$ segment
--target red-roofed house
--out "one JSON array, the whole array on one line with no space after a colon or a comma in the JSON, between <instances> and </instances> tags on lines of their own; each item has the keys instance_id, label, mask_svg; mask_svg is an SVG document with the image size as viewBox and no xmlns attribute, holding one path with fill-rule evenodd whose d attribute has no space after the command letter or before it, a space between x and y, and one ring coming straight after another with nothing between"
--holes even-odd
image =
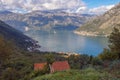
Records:
<instances>
[{"instance_id":1,"label":"red-roofed house","mask_svg":"<svg viewBox=\"0 0 120 80\"><path fill-rule=\"evenodd\" d=\"M58 71L63 71L71 69L70 68L69 63L68 65L68 61L55 61L57 62L53 62L53 63L50 67L50 72L52 73ZM34 66L34 70L42 70L46 64L47 63L35 63Z\"/></svg>"}]
</instances>

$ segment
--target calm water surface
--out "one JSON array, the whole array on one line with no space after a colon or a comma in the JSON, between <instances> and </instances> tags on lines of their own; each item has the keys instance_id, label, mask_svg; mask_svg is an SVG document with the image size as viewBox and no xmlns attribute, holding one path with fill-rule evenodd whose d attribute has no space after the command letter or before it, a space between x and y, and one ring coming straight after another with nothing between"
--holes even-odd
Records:
<instances>
[{"instance_id":1,"label":"calm water surface","mask_svg":"<svg viewBox=\"0 0 120 80\"><path fill-rule=\"evenodd\" d=\"M99 37L88 37L82 36L75 34L71 31L30 31L26 33L28 34L26 35L28 35L38 41L40 42L38 43L42 46L41 50L44 51L49 51L64 52L73 52L81 54L87 54L96 56L97 55L102 52L104 48L107 48L108 42L107 43L108 39L107 38Z\"/></svg>"}]
</instances>

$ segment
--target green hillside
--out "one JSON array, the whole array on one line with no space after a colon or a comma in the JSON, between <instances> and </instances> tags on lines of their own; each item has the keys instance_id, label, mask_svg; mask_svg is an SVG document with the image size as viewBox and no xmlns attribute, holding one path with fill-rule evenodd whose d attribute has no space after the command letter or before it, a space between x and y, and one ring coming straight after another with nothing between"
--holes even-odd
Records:
<instances>
[{"instance_id":1,"label":"green hillside","mask_svg":"<svg viewBox=\"0 0 120 80\"><path fill-rule=\"evenodd\" d=\"M96 69L89 68L88 69L82 70L72 70L60 72L57 72L53 74L43 75L45 76L40 76L36 78L32 79L35 80L118 80L120 79L116 79L109 74L109 73L102 71L101 72L94 70Z\"/></svg>"},{"instance_id":2,"label":"green hillside","mask_svg":"<svg viewBox=\"0 0 120 80\"><path fill-rule=\"evenodd\" d=\"M106 12L106 13L91 20L86 23L78 29L77 29L76 33L77 33L81 35L88 35L92 36L101 35L106 35L106 36L110 34L112 31L113 27L114 27L118 24L120 24L120 3L114 7L110 10Z\"/></svg>"}]
</instances>

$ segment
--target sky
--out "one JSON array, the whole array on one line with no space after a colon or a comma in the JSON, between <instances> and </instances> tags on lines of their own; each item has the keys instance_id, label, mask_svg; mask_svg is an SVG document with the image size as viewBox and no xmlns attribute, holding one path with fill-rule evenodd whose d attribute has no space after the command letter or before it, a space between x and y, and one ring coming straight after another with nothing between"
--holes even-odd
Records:
<instances>
[{"instance_id":1,"label":"sky","mask_svg":"<svg viewBox=\"0 0 120 80\"><path fill-rule=\"evenodd\" d=\"M83 0L89 8L93 8L102 6L103 5L111 5L116 4L120 2L120 0Z\"/></svg>"},{"instance_id":2,"label":"sky","mask_svg":"<svg viewBox=\"0 0 120 80\"><path fill-rule=\"evenodd\" d=\"M47 10L62 9L67 12L82 13L100 14L101 14L115 6L116 3L117 5L120 1L120 0L0 0L0 10L9 10L9 11L22 13L29 12L36 10Z\"/></svg>"}]
</instances>

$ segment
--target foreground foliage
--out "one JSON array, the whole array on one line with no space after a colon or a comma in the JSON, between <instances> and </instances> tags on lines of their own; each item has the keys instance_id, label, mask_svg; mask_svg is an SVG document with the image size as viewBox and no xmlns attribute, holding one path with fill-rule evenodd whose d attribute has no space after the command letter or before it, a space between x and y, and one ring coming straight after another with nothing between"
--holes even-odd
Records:
<instances>
[{"instance_id":1,"label":"foreground foliage","mask_svg":"<svg viewBox=\"0 0 120 80\"><path fill-rule=\"evenodd\" d=\"M119 24L115 26L113 30L113 31L109 37L109 49L104 49L104 51L98 56L103 60L119 60L120 58L120 31L119 27L120 29L120 24Z\"/></svg>"},{"instance_id":2,"label":"foreground foliage","mask_svg":"<svg viewBox=\"0 0 120 80\"><path fill-rule=\"evenodd\" d=\"M86 68L88 69L80 70L72 70L60 72L57 72L53 74L43 75L45 76L40 76L36 78L32 79L35 80L120 80L120 78L116 78L112 76L108 73L104 71L98 71L92 68Z\"/></svg>"}]
</instances>

